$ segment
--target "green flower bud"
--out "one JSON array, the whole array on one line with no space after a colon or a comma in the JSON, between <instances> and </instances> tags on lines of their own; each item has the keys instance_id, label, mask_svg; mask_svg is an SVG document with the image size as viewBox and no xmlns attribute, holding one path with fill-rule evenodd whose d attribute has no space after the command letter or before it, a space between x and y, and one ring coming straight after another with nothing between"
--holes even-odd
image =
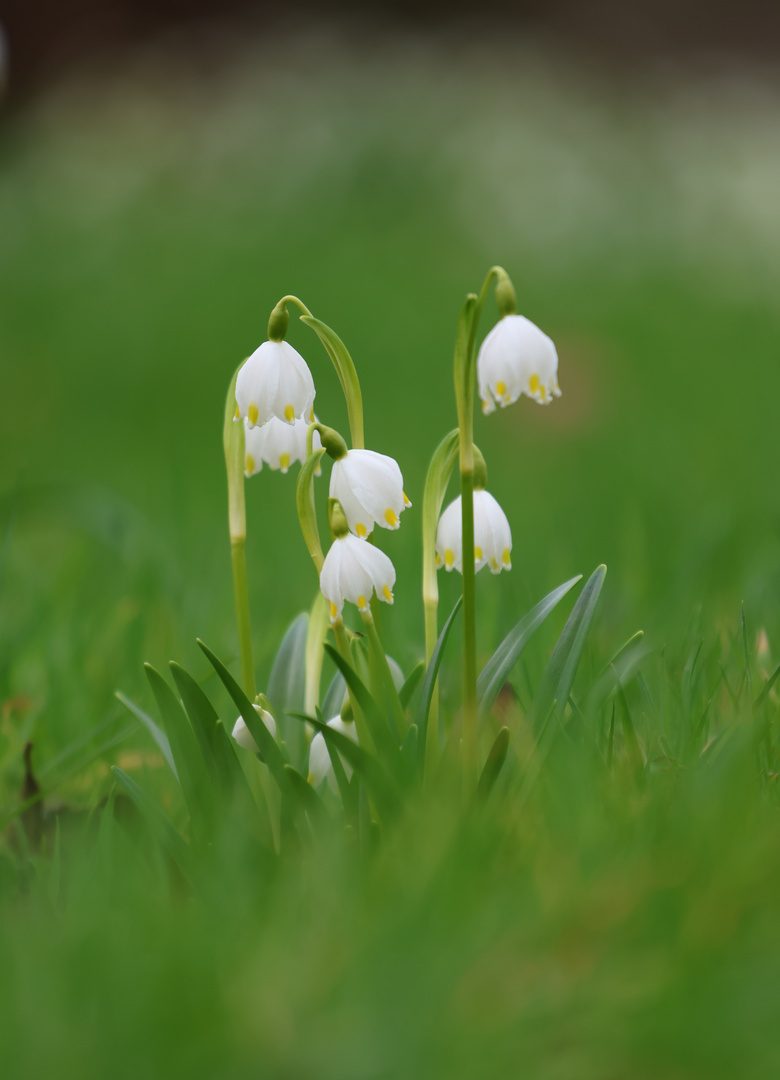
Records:
<instances>
[{"instance_id":1,"label":"green flower bud","mask_svg":"<svg viewBox=\"0 0 780 1080\"><path fill-rule=\"evenodd\" d=\"M512 315L517 313L517 304L516 293L511 280L504 270L498 277L495 289L495 294L498 310L501 317L508 315Z\"/></svg>"},{"instance_id":2,"label":"green flower bud","mask_svg":"<svg viewBox=\"0 0 780 1080\"><path fill-rule=\"evenodd\" d=\"M336 430L325 425L319 422L315 422L311 427L319 433L322 446L333 460L337 461L345 457L349 451L346 442Z\"/></svg>"},{"instance_id":3,"label":"green flower bud","mask_svg":"<svg viewBox=\"0 0 780 1080\"><path fill-rule=\"evenodd\" d=\"M487 468L485 460L482 454L476 445L474 445L474 490L483 490L487 488Z\"/></svg>"},{"instance_id":4,"label":"green flower bud","mask_svg":"<svg viewBox=\"0 0 780 1080\"><path fill-rule=\"evenodd\" d=\"M340 502L334 498L329 498L327 506L328 518L330 530L334 539L342 538L349 533L349 529L346 516Z\"/></svg>"},{"instance_id":5,"label":"green flower bud","mask_svg":"<svg viewBox=\"0 0 780 1080\"><path fill-rule=\"evenodd\" d=\"M289 315L285 303L280 301L273 309L269 318L268 327L268 339L273 342L281 342L285 339L289 324Z\"/></svg>"}]
</instances>

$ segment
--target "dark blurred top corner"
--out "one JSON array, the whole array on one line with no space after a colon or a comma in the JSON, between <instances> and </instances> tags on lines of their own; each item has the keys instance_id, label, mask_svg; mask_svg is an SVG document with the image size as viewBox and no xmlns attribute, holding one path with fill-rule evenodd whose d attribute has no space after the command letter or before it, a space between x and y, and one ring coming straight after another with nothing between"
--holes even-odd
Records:
<instances>
[{"instance_id":1,"label":"dark blurred top corner","mask_svg":"<svg viewBox=\"0 0 780 1080\"><path fill-rule=\"evenodd\" d=\"M603 0L491 0L477 5L473 0L345 0L330 3L290 0L285 4L245 0L1 0L0 5L0 80L5 80L11 101L23 100L63 72L97 56L131 50L161 34L206 22L220 22L268 27L309 17L343 26L346 31L371 19L404 32L466 29L487 34L511 28L533 32L550 42L618 67L639 59L710 52L773 61L780 55L780 5L760 0Z\"/></svg>"}]
</instances>

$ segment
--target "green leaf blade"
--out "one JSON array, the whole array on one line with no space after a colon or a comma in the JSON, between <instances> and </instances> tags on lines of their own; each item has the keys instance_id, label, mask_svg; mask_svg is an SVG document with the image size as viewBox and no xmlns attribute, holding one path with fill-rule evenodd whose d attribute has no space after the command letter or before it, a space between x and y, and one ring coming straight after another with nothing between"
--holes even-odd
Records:
<instances>
[{"instance_id":1,"label":"green leaf blade","mask_svg":"<svg viewBox=\"0 0 780 1080\"><path fill-rule=\"evenodd\" d=\"M479 716L482 721L488 716L509 673L530 638L551 613L560 601L581 579L582 575L577 575L553 590L523 617L498 647L483 669L478 679L477 686Z\"/></svg>"}]
</instances>

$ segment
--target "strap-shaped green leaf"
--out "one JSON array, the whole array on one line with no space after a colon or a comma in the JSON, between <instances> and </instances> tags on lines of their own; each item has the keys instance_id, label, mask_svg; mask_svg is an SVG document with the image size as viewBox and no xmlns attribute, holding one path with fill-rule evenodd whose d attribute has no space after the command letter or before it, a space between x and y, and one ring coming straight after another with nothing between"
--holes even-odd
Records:
<instances>
[{"instance_id":1,"label":"strap-shaped green leaf","mask_svg":"<svg viewBox=\"0 0 780 1080\"><path fill-rule=\"evenodd\" d=\"M299 716L299 720L310 723L317 731L322 733L328 747L341 755L360 776L370 797L381 814L391 816L399 811L400 801L394 782L379 760L345 735L317 719Z\"/></svg>"},{"instance_id":2,"label":"strap-shaped green leaf","mask_svg":"<svg viewBox=\"0 0 780 1080\"><path fill-rule=\"evenodd\" d=\"M169 665L186 713L201 752L206 769L212 782L216 782L218 778L214 747L217 733L216 728L218 717L211 703L196 682L180 665L172 661Z\"/></svg>"},{"instance_id":3,"label":"strap-shaped green leaf","mask_svg":"<svg viewBox=\"0 0 780 1080\"><path fill-rule=\"evenodd\" d=\"M209 834L214 816L214 801L213 778L209 776L188 718L167 682L148 662L144 667L169 739L182 790L193 825L195 834L199 839Z\"/></svg>"},{"instance_id":4,"label":"strap-shaped green leaf","mask_svg":"<svg viewBox=\"0 0 780 1080\"><path fill-rule=\"evenodd\" d=\"M197 638L197 643L214 668L234 702L274 779L281 790L285 793L289 788L289 781L283 767L288 764L281 750L239 685L221 661L201 640Z\"/></svg>"},{"instance_id":5,"label":"strap-shaped green leaf","mask_svg":"<svg viewBox=\"0 0 780 1080\"><path fill-rule=\"evenodd\" d=\"M510 741L510 732L508 727L503 726L499 731L488 755L479 780L477 790L477 798L483 800L489 795L505 762Z\"/></svg>"},{"instance_id":6,"label":"strap-shaped green leaf","mask_svg":"<svg viewBox=\"0 0 780 1080\"><path fill-rule=\"evenodd\" d=\"M309 622L309 613L303 612L298 615L287 629L275 657L267 687L267 697L271 704L281 740L286 744L288 757L297 767L301 763L304 751L300 726L288 724L287 713L304 710L306 671L306 647Z\"/></svg>"},{"instance_id":7,"label":"strap-shaped green leaf","mask_svg":"<svg viewBox=\"0 0 780 1080\"><path fill-rule=\"evenodd\" d=\"M120 691L116 691L115 696L139 721L148 732L158 747L174 776L179 780L168 737L152 718L133 701Z\"/></svg>"},{"instance_id":8,"label":"strap-shaped green leaf","mask_svg":"<svg viewBox=\"0 0 780 1080\"><path fill-rule=\"evenodd\" d=\"M251 814L260 812L251 792L244 773L238 760L230 738L204 691L188 672L175 662L171 662L170 667L184 706L204 754L208 753L214 766L218 786L225 804L231 804L234 797L238 798L240 811Z\"/></svg>"},{"instance_id":9,"label":"strap-shaped green leaf","mask_svg":"<svg viewBox=\"0 0 780 1080\"><path fill-rule=\"evenodd\" d=\"M285 769L291 788L295 792L301 807L305 810L315 830L319 830L324 823L326 823L329 815L323 801L314 789L292 765L285 765Z\"/></svg>"},{"instance_id":10,"label":"strap-shaped green leaf","mask_svg":"<svg viewBox=\"0 0 780 1080\"><path fill-rule=\"evenodd\" d=\"M362 395L355 365L344 343L330 327L311 315L301 315L301 321L312 328L320 339L333 364L340 382L347 406L350 428L352 447L362 449L364 445Z\"/></svg>"},{"instance_id":11,"label":"strap-shaped green leaf","mask_svg":"<svg viewBox=\"0 0 780 1080\"><path fill-rule=\"evenodd\" d=\"M414 666L404 682L399 692L399 699L401 704L404 709L408 707L410 701L416 689L424 675L426 668L425 662L421 660Z\"/></svg>"},{"instance_id":12,"label":"strap-shaped green leaf","mask_svg":"<svg viewBox=\"0 0 780 1080\"><path fill-rule=\"evenodd\" d=\"M434 756L434 747L438 748L438 731L428 736L428 719L435 685L445 646L456 616L462 604L462 594L457 600L439 636L427 669L414 721L419 731L420 768L424 773L426 761L429 766L433 764ZM427 748L427 742L431 742L431 749Z\"/></svg>"},{"instance_id":13,"label":"strap-shaped green leaf","mask_svg":"<svg viewBox=\"0 0 780 1080\"><path fill-rule=\"evenodd\" d=\"M187 879L191 881L193 877L194 861L192 851L182 836L159 807L139 786L133 779L116 766L112 766L112 772L116 780L125 790L148 823L154 834L168 853L174 860Z\"/></svg>"},{"instance_id":14,"label":"strap-shaped green leaf","mask_svg":"<svg viewBox=\"0 0 780 1080\"><path fill-rule=\"evenodd\" d=\"M561 600L583 576L577 575L552 591L523 617L501 643L485 666L478 679L477 690L480 720L487 717L510 671L530 638Z\"/></svg>"},{"instance_id":15,"label":"strap-shaped green leaf","mask_svg":"<svg viewBox=\"0 0 780 1080\"><path fill-rule=\"evenodd\" d=\"M344 677L363 715L371 737L378 752L385 761L393 767L401 747L394 742L385 718L365 684L355 670L330 643L326 643L325 649Z\"/></svg>"},{"instance_id":16,"label":"strap-shaped green leaf","mask_svg":"<svg viewBox=\"0 0 780 1080\"><path fill-rule=\"evenodd\" d=\"M549 716L553 702L557 702L558 711L562 712L567 703L582 654L606 573L606 566L601 565L593 573L586 583L560 635L541 680L530 711L529 719L538 735L542 724Z\"/></svg>"}]
</instances>

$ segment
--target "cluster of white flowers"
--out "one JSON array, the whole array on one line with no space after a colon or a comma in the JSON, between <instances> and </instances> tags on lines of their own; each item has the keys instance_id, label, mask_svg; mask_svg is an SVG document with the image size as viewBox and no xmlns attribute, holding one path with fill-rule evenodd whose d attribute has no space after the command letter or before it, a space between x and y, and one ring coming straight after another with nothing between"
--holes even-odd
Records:
<instances>
[{"instance_id":1,"label":"cluster of white flowers","mask_svg":"<svg viewBox=\"0 0 780 1080\"><path fill-rule=\"evenodd\" d=\"M375 527L398 530L402 512L412 504L404 492L402 472L394 458L365 449L335 450L328 494L340 505L343 516L320 572L320 588L328 604L331 622L338 623L347 600L365 614L374 595L392 605L396 573L391 559L368 540ZM315 385L305 360L285 341L265 341L247 360L237 376L235 419L245 425L245 476L251 477L266 465L285 474L294 462L305 462L308 426L314 419ZM515 402L523 394L544 405L561 395L557 379L558 356L552 340L524 316L505 314L485 338L477 358L477 375L482 408L486 414ZM480 486L473 492L475 570L487 565L495 575L511 568L512 537L509 522L495 498ZM463 571L461 496L457 497L441 514L436 535L436 566ZM312 739L309 757L309 781L317 786L326 778L335 785L330 756L322 733ZM238 717L232 735L242 747L257 752L257 746L242 718ZM336 715L327 725L357 742L355 725ZM275 739L277 727L271 714L256 704L255 709ZM315 428L313 450L323 445ZM346 775L351 775L349 764L343 761Z\"/></svg>"},{"instance_id":2,"label":"cluster of white flowers","mask_svg":"<svg viewBox=\"0 0 780 1080\"><path fill-rule=\"evenodd\" d=\"M321 588L329 606L331 621L340 619L345 601L353 603L362 611L367 611L374 591L379 599L392 604L396 572L389 558L366 540L376 525L393 531L399 527L401 513L412 504L404 493L402 472L394 458L366 449L352 449L333 463L329 494L341 504L350 532L333 540L321 572ZM310 371L303 357L285 341L265 341L247 360L236 377L236 420L245 424L245 450L244 469L247 479L261 470L264 464L285 474L293 463L305 460L308 425L315 420L313 405L316 392ZM323 445L316 429L313 436L313 450Z\"/></svg>"}]
</instances>

